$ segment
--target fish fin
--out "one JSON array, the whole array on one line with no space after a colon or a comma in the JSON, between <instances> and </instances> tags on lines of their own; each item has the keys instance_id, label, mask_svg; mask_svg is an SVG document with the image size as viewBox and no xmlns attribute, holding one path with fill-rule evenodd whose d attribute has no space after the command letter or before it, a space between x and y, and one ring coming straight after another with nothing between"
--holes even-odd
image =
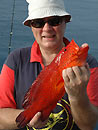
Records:
<instances>
[{"instance_id":1,"label":"fish fin","mask_svg":"<svg viewBox=\"0 0 98 130\"><path fill-rule=\"evenodd\" d=\"M37 95L41 88L37 81L38 80L35 80L29 89L24 98L23 103L22 105L24 109L26 109L33 104L31 103L36 100L36 95ZM39 82L40 82L40 81L39 80Z\"/></svg>"},{"instance_id":2,"label":"fish fin","mask_svg":"<svg viewBox=\"0 0 98 130\"><path fill-rule=\"evenodd\" d=\"M24 98L23 103L22 105L24 109L26 109L31 105L33 100L34 100L33 95L33 93L31 93L32 89L31 86L30 88L26 94Z\"/></svg>"},{"instance_id":3,"label":"fish fin","mask_svg":"<svg viewBox=\"0 0 98 130\"><path fill-rule=\"evenodd\" d=\"M50 78L51 73L52 75L53 69L52 71L50 66L45 67L43 70L42 70L38 76L29 89L24 98L22 106L23 106L23 108L27 109L31 104L32 106L32 102L36 100L36 96L40 96L39 95L43 88L43 86L42 84L41 86L42 82L48 81ZM48 70L50 73L47 73Z\"/></svg>"}]
</instances>

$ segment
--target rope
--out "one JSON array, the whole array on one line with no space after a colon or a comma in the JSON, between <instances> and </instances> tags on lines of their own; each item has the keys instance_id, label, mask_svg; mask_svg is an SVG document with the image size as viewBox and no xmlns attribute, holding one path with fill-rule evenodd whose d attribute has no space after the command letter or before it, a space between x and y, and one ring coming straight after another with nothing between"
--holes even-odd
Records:
<instances>
[{"instance_id":1,"label":"rope","mask_svg":"<svg viewBox=\"0 0 98 130\"><path fill-rule=\"evenodd\" d=\"M13 31L13 24L14 18L15 6L15 0L14 0L13 5L12 15L11 24L10 37L9 43L8 46L8 54L10 54L11 48L12 39Z\"/></svg>"}]
</instances>

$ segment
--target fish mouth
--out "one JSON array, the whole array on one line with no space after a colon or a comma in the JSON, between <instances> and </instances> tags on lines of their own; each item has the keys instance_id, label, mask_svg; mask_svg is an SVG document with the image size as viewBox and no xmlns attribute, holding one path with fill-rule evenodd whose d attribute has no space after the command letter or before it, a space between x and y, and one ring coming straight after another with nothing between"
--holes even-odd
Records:
<instances>
[{"instance_id":1,"label":"fish mouth","mask_svg":"<svg viewBox=\"0 0 98 130\"><path fill-rule=\"evenodd\" d=\"M89 47L88 45L83 45L85 46L81 46L77 54L79 56L77 57L83 60L85 59L86 56L87 58Z\"/></svg>"},{"instance_id":2,"label":"fish mouth","mask_svg":"<svg viewBox=\"0 0 98 130\"><path fill-rule=\"evenodd\" d=\"M79 50L78 55L82 55L81 54L83 55L87 53L85 52L88 52L89 48L88 43L87 45L86 43L82 45Z\"/></svg>"}]
</instances>

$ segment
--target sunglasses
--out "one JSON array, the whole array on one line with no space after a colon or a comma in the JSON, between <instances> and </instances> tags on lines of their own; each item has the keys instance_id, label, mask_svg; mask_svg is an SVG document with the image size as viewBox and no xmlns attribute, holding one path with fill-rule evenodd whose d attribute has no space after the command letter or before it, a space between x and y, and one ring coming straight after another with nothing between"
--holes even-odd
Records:
<instances>
[{"instance_id":1,"label":"sunglasses","mask_svg":"<svg viewBox=\"0 0 98 130\"><path fill-rule=\"evenodd\" d=\"M35 19L30 22L31 26L36 28L40 28L44 27L45 23L47 23L51 26L57 26L61 24L64 18L65 17L55 16L47 20L43 19Z\"/></svg>"}]
</instances>

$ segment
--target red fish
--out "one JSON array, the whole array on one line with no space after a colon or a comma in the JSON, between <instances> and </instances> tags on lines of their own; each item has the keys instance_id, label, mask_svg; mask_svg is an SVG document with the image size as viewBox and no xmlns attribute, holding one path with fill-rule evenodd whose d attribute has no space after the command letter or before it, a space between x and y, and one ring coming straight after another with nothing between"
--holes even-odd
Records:
<instances>
[{"instance_id":1,"label":"red fish","mask_svg":"<svg viewBox=\"0 0 98 130\"><path fill-rule=\"evenodd\" d=\"M65 92L64 85L64 81L62 77L62 70L73 66L82 66L86 61L86 60L88 53L89 46L87 45L83 47L80 47L72 40L67 47L62 48L62 49L54 59L51 63L51 64L45 67L40 73L28 91L24 99L23 106L25 110L19 114L16 120L17 123L19 128L21 128L25 126L34 116L37 112L42 112L42 114L41 119L43 120L47 119L52 110L56 107L57 102L63 97Z\"/></svg>"}]
</instances>

